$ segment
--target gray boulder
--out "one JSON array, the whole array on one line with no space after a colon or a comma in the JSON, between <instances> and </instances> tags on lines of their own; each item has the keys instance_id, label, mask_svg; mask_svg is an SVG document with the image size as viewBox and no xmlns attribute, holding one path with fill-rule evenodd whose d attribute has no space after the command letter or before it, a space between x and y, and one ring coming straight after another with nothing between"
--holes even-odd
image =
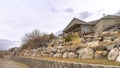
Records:
<instances>
[{"instance_id":1,"label":"gray boulder","mask_svg":"<svg viewBox=\"0 0 120 68\"><path fill-rule=\"evenodd\" d=\"M55 54L57 51L57 49L53 48L52 48L48 50L48 52L53 53Z\"/></svg>"},{"instance_id":2,"label":"gray boulder","mask_svg":"<svg viewBox=\"0 0 120 68\"><path fill-rule=\"evenodd\" d=\"M94 58L97 59L101 59L107 56L108 55L108 51L96 51L95 54Z\"/></svg>"},{"instance_id":3,"label":"gray boulder","mask_svg":"<svg viewBox=\"0 0 120 68\"><path fill-rule=\"evenodd\" d=\"M95 51L99 50L102 51L106 50L106 47L104 46L97 46L92 49Z\"/></svg>"},{"instance_id":4,"label":"gray boulder","mask_svg":"<svg viewBox=\"0 0 120 68\"><path fill-rule=\"evenodd\" d=\"M87 45L87 47L91 47L92 48L100 46L99 41L91 41L93 42L88 42Z\"/></svg>"},{"instance_id":5,"label":"gray boulder","mask_svg":"<svg viewBox=\"0 0 120 68\"><path fill-rule=\"evenodd\" d=\"M112 50L114 48L118 48L120 46L117 44L112 44L114 45L110 45L106 46L107 51L108 50Z\"/></svg>"},{"instance_id":6,"label":"gray boulder","mask_svg":"<svg viewBox=\"0 0 120 68\"><path fill-rule=\"evenodd\" d=\"M68 58L68 52L66 52L63 54L63 58Z\"/></svg>"},{"instance_id":7,"label":"gray boulder","mask_svg":"<svg viewBox=\"0 0 120 68\"><path fill-rule=\"evenodd\" d=\"M64 48L62 47L64 46L58 46L55 48L60 49Z\"/></svg>"},{"instance_id":8,"label":"gray boulder","mask_svg":"<svg viewBox=\"0 0 120 68\"><path fill-rule=\"evenodd\" d=\"M67 50L68 49L65 48L61 49L61 53L65 53Z\"/></svg>"},{"instance_id":9,"label":"gray boulder","mask_svg":"<svg viewBox=\"0 0 120 68\"><path fill-rule=\"evenodd\" d=\"M63 54L63 58L77 58L78 56L76 53L72 52L66 52Z\"/></svg>"},{"instance_id":10,"label":"gray boulder","mask_svg":"<svg viewBox=\"0 0 120 68\"><path fill-rule=\"evenodd\" d=\"M52 57L62 58L63 54L59 53L57 53Z\"/></svg>"},{"instance_id":11,"label":"gray boulder","mask_svg":"<svg viewBox=\"0 0 120 68\"><path fill-rule=\"evenodd\" d=\"M116 61L120 62L120 52L119 50L119 54L116 60Z\"/></svg>"},{"instance_id":12,"label":"gray boulder","mask_svg":"<svg viewBox=\"0 0 120 68\"><path fill-rule=\"evenodd\" d=\"M76 53L72 52L68 52L68 58L77 58L78 56Z\"/></svg>"},{"instance_id":13,"label":"gray boulder","mask_svg":"<svg viewBox=\"0 0 120 68\"><path fill-rule=\"evenodd\" d=\"M79 58L82 59L93 59L94 55L94 51L90 48L84 48L80 49L76 52L79 54Z\"/></svg>"},{"instance_id":14,"label":"gray boulder","mask_svg":"<svg viewBox=\"0 0 120 68\"><path fill-rule=\"evenodd\" d=\"M111 50L110 51L108 55L108 59L111 60L116 60L117 56L118 58L119 53L119 49L117 48L115 48Z\"/></svg>"}]
</instances>

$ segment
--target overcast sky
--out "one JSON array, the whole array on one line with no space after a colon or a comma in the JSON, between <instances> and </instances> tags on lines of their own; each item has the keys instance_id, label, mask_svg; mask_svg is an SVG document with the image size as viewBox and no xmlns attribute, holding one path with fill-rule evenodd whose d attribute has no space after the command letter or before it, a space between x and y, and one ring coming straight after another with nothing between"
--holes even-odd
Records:
<instances>
[{"instance_id":1,"label":"overcast sky","mask_svg":"<svg viewBox=\"0 0 120 68\"><path fill-rule=\"evenodd\" d=\"M65 28L68 23L75 17L76 17L85 21L89 21L92 20L97 19L103 16L103 14L107 14L106 15L110 14L114 14L118 12L119 12L120 8L120 0L84 0L0 0L0 39L5 39L13 41L20 41L24 34L28 32L30 32L35 29L40 29L38 30L43 31L49 33L54 32L54 33Z\"/></svg>"}]
</instances>

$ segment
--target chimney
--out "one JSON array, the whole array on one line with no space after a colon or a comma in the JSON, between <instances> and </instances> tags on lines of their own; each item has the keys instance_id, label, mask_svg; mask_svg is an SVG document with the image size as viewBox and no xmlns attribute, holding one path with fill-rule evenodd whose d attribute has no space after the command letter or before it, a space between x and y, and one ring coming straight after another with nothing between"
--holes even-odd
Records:
<instances>
[{"instance_id":1,"label":"chimney","mask_svg":"<svg viewBox=\"0 0 120 68\"><path fill-rule=\"evenodd\" d=\"M105 15L106 14L103 14L103 18Z\"/></svg>"}]
</instances>

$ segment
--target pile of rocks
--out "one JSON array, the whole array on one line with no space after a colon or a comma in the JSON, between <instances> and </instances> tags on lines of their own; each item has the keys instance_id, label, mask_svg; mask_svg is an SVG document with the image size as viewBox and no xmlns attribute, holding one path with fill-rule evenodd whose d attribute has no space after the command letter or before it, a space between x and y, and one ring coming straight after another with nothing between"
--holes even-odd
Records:
<instances>
[{"instance_id":1,"label":"pile of rocks","mask_svg":"<svg viewBox=\"0 0 120 68\"><path fill-rule=\"evenodd\" d=\"M17 55L24 56L42 56L51 57L66 58L73 58L88 59L97 59L108 58L110 60L115 60L120 62L120 36L119 32L115 31L111 32L109 31L105 31L107 32L98 33L98 34L83 36L85 37L80 38L80 42L82 42L78 45L72 45L72 42L69 42L65 43L64 41L60 40L58 44L59 45L55 45L55 43L54 42L50 43L49 43L48 47L44 48L40 48L28 50L22 50L21 52L17 53Z\"/></svg>"}]
</instances>

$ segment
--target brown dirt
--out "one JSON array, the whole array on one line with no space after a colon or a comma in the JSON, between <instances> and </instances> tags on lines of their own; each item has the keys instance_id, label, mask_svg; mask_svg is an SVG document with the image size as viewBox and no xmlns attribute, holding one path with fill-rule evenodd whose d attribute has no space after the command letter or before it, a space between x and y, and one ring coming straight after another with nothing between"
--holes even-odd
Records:
<instances>
[{"instance_id":1,"label":"brown dirt","mask_svg":"<svg viewBox=\"0 0 120 68\"><path fill-rule=\"evenodd\" d=\"M0 58L0 68L28 68L30 67L25 64L18 62L8 59Z\"/></svg>"}]
</instances>

